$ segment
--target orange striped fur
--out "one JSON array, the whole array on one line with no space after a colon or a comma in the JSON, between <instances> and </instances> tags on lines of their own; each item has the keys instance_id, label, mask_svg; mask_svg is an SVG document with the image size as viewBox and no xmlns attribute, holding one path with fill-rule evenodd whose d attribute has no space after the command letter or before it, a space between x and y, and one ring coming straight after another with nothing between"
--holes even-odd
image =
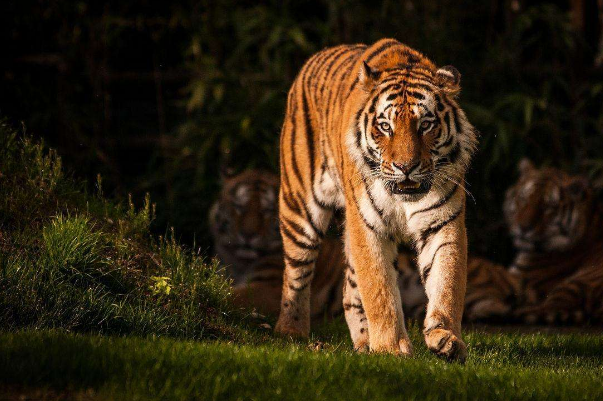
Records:
<instances>
[{"instance_id":1,"label":"orange striped fur","mask_svg":"<svg viewBox=\"0 0 603 401\"><path fill-rule=\"evenodd\" d=\"M310 286L320 245L335 209L345 210L344 243L349 269L344 291L345 316L356 349L410 355L412 348L405 328L397 277L393 264L400 242L411 246L417 254L417 264L425 280L425 288L428 299L424 333L428 348L444 358L464 360L467 350L461 338L461 322L466 283L466 266L465 195L460 185L477 142L476 133L455 100L460 88L460 75L454 67L438 68L423 55L393 39L384 39L372 45L344 45L326 49L314 55L303 67L290 90L280 144L281 181L279 201L279 216L285 263L281 309L276 331L285 335L307 336L310 329Z\"/></svg>"},{"instance_id":2,"label":"orange striped fur","mask_svg":"<svg viewBox=\"0 0 603 401\"><path fill-rule=\"evenodd\" d=\"M553 324L583 323L587 321L594 323L603 323L603 207L597 200L593 190L585 178L568 174L556 168L536 168L526 159L520 163L520 177L517 183L507 191L504 207L505 214L517 253L512 269L524 285L524 305L516 314L528 323L543 322Z\"/></svg>"}]
</instances>

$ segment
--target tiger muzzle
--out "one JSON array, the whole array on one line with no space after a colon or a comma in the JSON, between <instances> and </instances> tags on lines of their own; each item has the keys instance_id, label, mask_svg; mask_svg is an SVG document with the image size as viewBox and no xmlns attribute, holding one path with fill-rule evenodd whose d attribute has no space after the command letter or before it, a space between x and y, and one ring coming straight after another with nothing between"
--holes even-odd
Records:
<instances>
[{"instance_id":1,"label":"tiger muzzle","mask_svg":"<svg viewBox=\"0 0 603 401\"><path fill-rule=\"evenodd\" d=\"M407 178L401 181L392 181L390 185L392 193L402 195L417 195L427 193L431 187L431 183L427 180L420 182L418 182Z\"/></svg>"}]
</instances>

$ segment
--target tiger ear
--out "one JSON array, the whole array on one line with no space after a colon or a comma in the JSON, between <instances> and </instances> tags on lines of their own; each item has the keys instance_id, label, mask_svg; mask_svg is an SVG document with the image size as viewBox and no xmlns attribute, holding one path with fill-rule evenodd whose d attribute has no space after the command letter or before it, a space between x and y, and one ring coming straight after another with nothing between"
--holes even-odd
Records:
<instances>
[{"instance_id":1,"label":"tiger ear","mask_svg":"<svg viewBox=\"0 0 603 401\"><path fill-rule=\"evenodd\" d=\"M530 171L535 169L534 165L531 160L528 159L528 158L524 158L519 161L518 166L518 170L520 174L524 174Z\"/></svg>"},{"instance_id":2,"label":"tiger ear","mask_svg":"<svg viewBox=\"0 0 603 401\"><path fill-rule=\"evenodd\" d=\"M375 84L381 74L381 72L375 68L369 66L367 62L363 60L362 66L359 73L359 81L364 88L371 89Z\"/></svg>"},{"instance_id":3,"label":"tiger ear","mask_svg":"<svg viewBox=\"0 0 603 401\"><path fill-rule=\"evenodd\" d=\"M446 92L452 95L457 95L460 91L460 86L461 74L454 66L449 65L440 68L436 72L436 82L438 86Z\"/></svg>"}]
</instances>

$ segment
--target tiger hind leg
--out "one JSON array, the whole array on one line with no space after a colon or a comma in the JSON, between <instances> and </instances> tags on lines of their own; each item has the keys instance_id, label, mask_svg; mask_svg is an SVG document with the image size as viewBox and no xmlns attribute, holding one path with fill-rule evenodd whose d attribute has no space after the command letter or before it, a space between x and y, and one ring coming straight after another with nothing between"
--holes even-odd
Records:
<instances>
[{"instance_id":1,"label":"tiger hind leg","mask_svg":"<svg viewBox=\"0 0 603 401\"><path fill-rule=\"evenodd\" d=\"M322 239L332 216L332 211L327 209L314 207L312 214L307 207L299 209L306 211L299 213L295 213L288 208L284 199L288 194L281 194L281 203L279 209L285 266L280 313L275 329L276 333L296 337L307 337L310 331L311 311L311 285Z\"/></svg>"},{"instance_id":2,"label":"tiger hind leg","mask_svg":"<svg viewBox=\"0 0 603 401\"><path fill-rule=\"evenodd\" d=\"M345 273L345 280L343 290L343 303L345 318L350 331L351 337L353 342L354 350L361 352L369 352L369 339L368 324L359 291L357 285L355 272L351 266L348 266Z\"/></svg>"}]
</instances>

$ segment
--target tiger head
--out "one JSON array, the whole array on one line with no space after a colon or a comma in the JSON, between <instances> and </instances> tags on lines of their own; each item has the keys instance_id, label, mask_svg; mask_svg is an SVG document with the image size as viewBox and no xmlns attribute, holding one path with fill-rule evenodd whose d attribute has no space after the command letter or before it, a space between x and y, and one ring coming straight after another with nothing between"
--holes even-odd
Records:
<instances>
[{"instance_id":1,"label":"tiger head","mask_svg":"<svg viewBox=\"0 0 603 401\"><path fill-rule=\"evenodd\" d=\"M222 190L218 199L213 205L210 211L210 227L218 257L227 267L228 274L237 282L242 279L248 271L251 264L259 258L280 252L282 246L279 231L277 207L278 201L278 187L279 181L277 175L261 170L247 170L242 173L231 177L224 178Z\"/></svg>"},{"instance_id":2,"label":"tiger head","mask_svg":"<svg viewBox=\"0 0 603 401\"><path fill-rule=\"evenodd\" d=\"M548 167L538 169L528 160L524 159L519 164L520 177L516 184L507 190L504 205L504 213L515 247L521 251L530 252L563 252L571 249L583 240L589 224L594 198L594 194L585 178L578 176L572 176L556 168Z\"/></svg>"},{"instance_id":3,"label":"tiger head","mask_svg":"<svg viewBox=\"0 0 603 401\"><path fill-rule=\"evenodd\" d=\"M390 193L400 195L403 200L409 201L418 200L434 186L439 188L444 182L461 180L477 142L476 132L454 99L460 91L460 73L452 65L437 69L432 62L419 53L394 41L391 51L379 58L371 59L370 52L365 58L359 80L367 96L356 117L355 134L353 138L355 148L361 150L355 155L359 164L369 167L371 176L381 178Z\"/></svg>"}]
</instances>

